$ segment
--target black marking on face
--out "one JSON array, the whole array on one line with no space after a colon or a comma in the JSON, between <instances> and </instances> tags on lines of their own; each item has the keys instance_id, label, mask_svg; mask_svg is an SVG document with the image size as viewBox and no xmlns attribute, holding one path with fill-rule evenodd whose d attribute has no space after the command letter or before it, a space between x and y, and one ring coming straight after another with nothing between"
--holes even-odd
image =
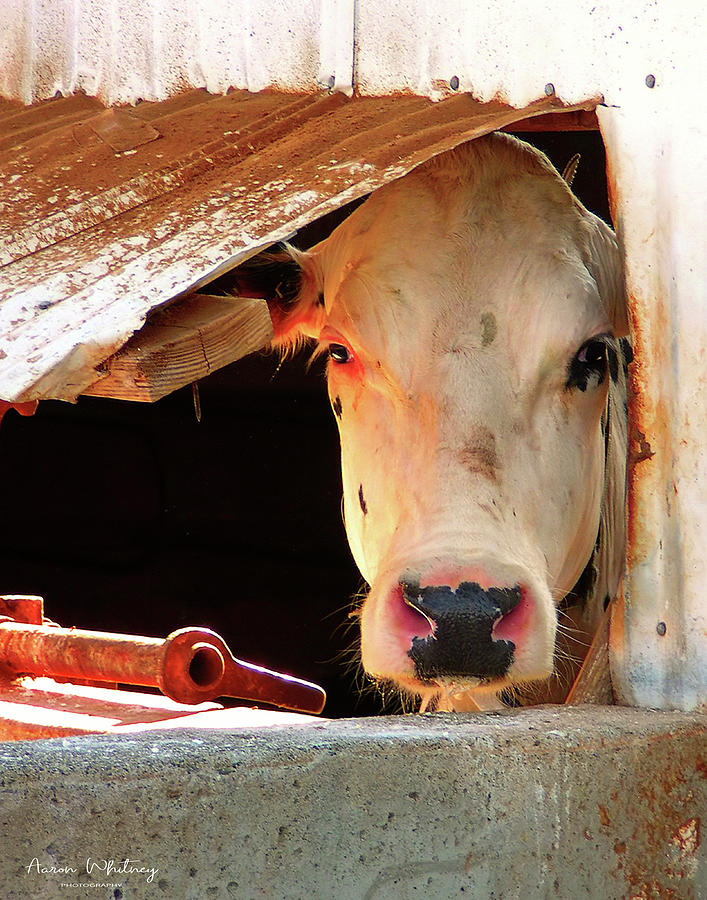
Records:
<instances>
[{"instance_id":1,"label":"black marking on face","mask_svg":"<svg viewBox=\"0 0 707 900\"><path fill-rule=\"evenodd\" d=\"M501 691L499 696L504 706L511 708L520 708L524 705L521 698L517 695L517 690L513 685Z\"/></svg>"},{"instance_id":2,"label":"black marking on face","mask_svg":"<svg viewBox=\"0 0 707 900\"><path fill-rule=\"evenodd\" d=\"M498 473L499 463L496 450L496 443L494 434L488 429L484 427L480 427L469 437L459 452L458 457L463 466L472 473L481 475L494 482L498 481Z\"/></svg>"},{"instance_id":3,"label":"black marking on face","mask_svg":"<svg viewBox=\"0 0 707 900\"><path fill-rule=\"evenodd\" d=\"M337 394L332 403L332 407L335 414L337 418L341 420L343 411L342 403L340 398Z\"/></svg>"},{"instance_id":4,"label":"black marking on face","mask_svg":"<svg viewBox=\"0 0 707 900\"><path fill-rule=\"evenodd\" d=\"M363 515L366 516L368 512L367 504L364 497L362 483L359 487L358 496L359 502Z\"/></svg>"},{"instance_id":5,"label":"black marking on face","mask_svg":"<svg viewBox=\"0 0 707 900\"><path fill-rule=\"evenodd\" d=\"M488 312L481 315L480 319L481 329L482 347L487 347L495 340L498 328L495 314Z\"/></svg>"}]
</instances>

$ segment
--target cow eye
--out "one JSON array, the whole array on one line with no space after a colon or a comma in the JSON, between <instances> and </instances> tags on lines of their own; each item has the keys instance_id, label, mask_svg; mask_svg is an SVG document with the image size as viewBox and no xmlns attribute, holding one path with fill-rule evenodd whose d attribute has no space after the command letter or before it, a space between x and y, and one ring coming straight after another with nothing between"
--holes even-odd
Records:
<instances>
[{"instance_id":1,"label":"cow eye","mask_svg":"<svg viewBox=\"0 0 707 900\"><path fill-rule=\"evenodd\" d=\"M329 345L329 355L332 360L338 364L344 364L350 362L352 358L352 354L344 344L333 343Z\"/></svg>"},{"instance_id":2,"label":"cow eye","mask_svg":"<svg viewBox=\"0 0 707 900\"><path fill-rule=\"evenodd\" d=\"M604 341L600 340L592 340L587 342L581 347L576 356L577 362L585 366L597 368L604 367L606 360L606 345Z\"/></svg>"},{"instance_id":3,"label":"cow eye","mask_svg":"<svg viewBox=\"0 0 707 900\"><path fill-rule=\"evenodd\" d=\"M597 384L602 384L607 368L607 346L605 340L600 338L587 340L579 349L570 363L566 388L578 388L582 391L586 391L590 379L594 377Z\"/></svg>"}]
</instances>

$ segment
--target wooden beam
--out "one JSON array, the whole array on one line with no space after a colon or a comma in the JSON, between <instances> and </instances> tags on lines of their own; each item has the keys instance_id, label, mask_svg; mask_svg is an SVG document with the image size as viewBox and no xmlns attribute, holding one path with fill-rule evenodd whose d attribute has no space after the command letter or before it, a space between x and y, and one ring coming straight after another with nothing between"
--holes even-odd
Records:
<instances>
[{"instance_id":1,"label":"wooden beam","mask_svg":"<svg viewBox=\"0 0 707 900\"><path fill-rule=\"evenodd\" d=\"M274 335L266 302L262 299L240 298L196 294L184 300L155 312L122 349L103 364L104 374L83 395L138 401L153 402L173 391L197 380L238 359L267 345Z\"/></svg>"}]
</instances>

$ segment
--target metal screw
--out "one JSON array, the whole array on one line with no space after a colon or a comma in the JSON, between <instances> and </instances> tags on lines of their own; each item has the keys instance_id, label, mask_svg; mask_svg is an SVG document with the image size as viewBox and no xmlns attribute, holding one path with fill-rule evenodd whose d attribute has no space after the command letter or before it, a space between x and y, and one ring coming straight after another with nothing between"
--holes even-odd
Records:
<instances>
[{"instance_id":1,"label":"metal screw","mask_svg":"<svg viewBox=\"0 0 707 900\"><path fill-rule=\"evenodd\" d=\"M40 301L37 305L39 310L45 310L49 309L52 305L52 301Z\"/></svg>"},{"instance_id":2,"label":"metal screw","mask_svg":"<svg viewBox=\"0 0 707 900\"><path fill-rule=\"evenodd\" d=\"M651 89L655 87L656 81L654 74L648 74L645 78L645 83L647 87Z\"/></svg>"},{"instance_id":3,"label":"metal screw","mask_svg":"<svg viewBox=\"0 0 707 900\"><path fill-rule=\"evenodd\" d=\"M555 92L555 87L553 83L547 83L545 86L544 90L546 95L548 96L552 96Z\"/></svg>"},{"instance_id":4,"label":"metal screw","mask_svg":"<svg viewBox=\"0 0 707 900\"><path fill-rule=\"evenodd\" d=\"M451 89L455 91L459 89L460 83L459 77L455 75L451 77L450 82L449 82Z\"/></svg>"},{"instance_id":5,"label":"metal screw","mask_svg":"<svg viewBox=\"0 0 707 900\"><path fill-rule=\"evenodd\" d=\"M661 621L656 625L656 630L659 636L664 636L667 630L666 623Z\"/></svg>"}]
</instances>

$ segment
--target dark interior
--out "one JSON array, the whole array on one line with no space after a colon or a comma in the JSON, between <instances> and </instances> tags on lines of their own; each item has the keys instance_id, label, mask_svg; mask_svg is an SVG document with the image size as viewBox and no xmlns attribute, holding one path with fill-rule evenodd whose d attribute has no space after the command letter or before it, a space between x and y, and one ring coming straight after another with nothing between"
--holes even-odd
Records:
<instances>
[{"instance_id":1,"label":"dark interior","mask_svg":"<svg viewBox=\"0 0 707 900\"><path fill-rule=\"evenodd\" d=\"M191 388L185 388L152 405L81 397L77 404L43 401L33 419L9 413L0 428L0 464L3 475L3 501L0 528L0 592L44 595L46 614L62 625L163 637L178 627L204 624L220 633L236 656L312 680L325 687L329 697L324 714L334 717L399 711L396 697L382 698L361 676L356 664L357 626L349 616L353 596L365 587L349 553L342 521L338 436L326 394L322 361L307 370L307 353L281 363L275 354L261 353L236 363L199 382L202 421L196 422ZM573 188L588 208L609 221L603 145L598 132L545 133L519 135L544 150L561 171L576 151L582 157ZM340 213L302 232L294 242L306 247L326 234L344 214Z\"/></svg>"}]
</instances>

